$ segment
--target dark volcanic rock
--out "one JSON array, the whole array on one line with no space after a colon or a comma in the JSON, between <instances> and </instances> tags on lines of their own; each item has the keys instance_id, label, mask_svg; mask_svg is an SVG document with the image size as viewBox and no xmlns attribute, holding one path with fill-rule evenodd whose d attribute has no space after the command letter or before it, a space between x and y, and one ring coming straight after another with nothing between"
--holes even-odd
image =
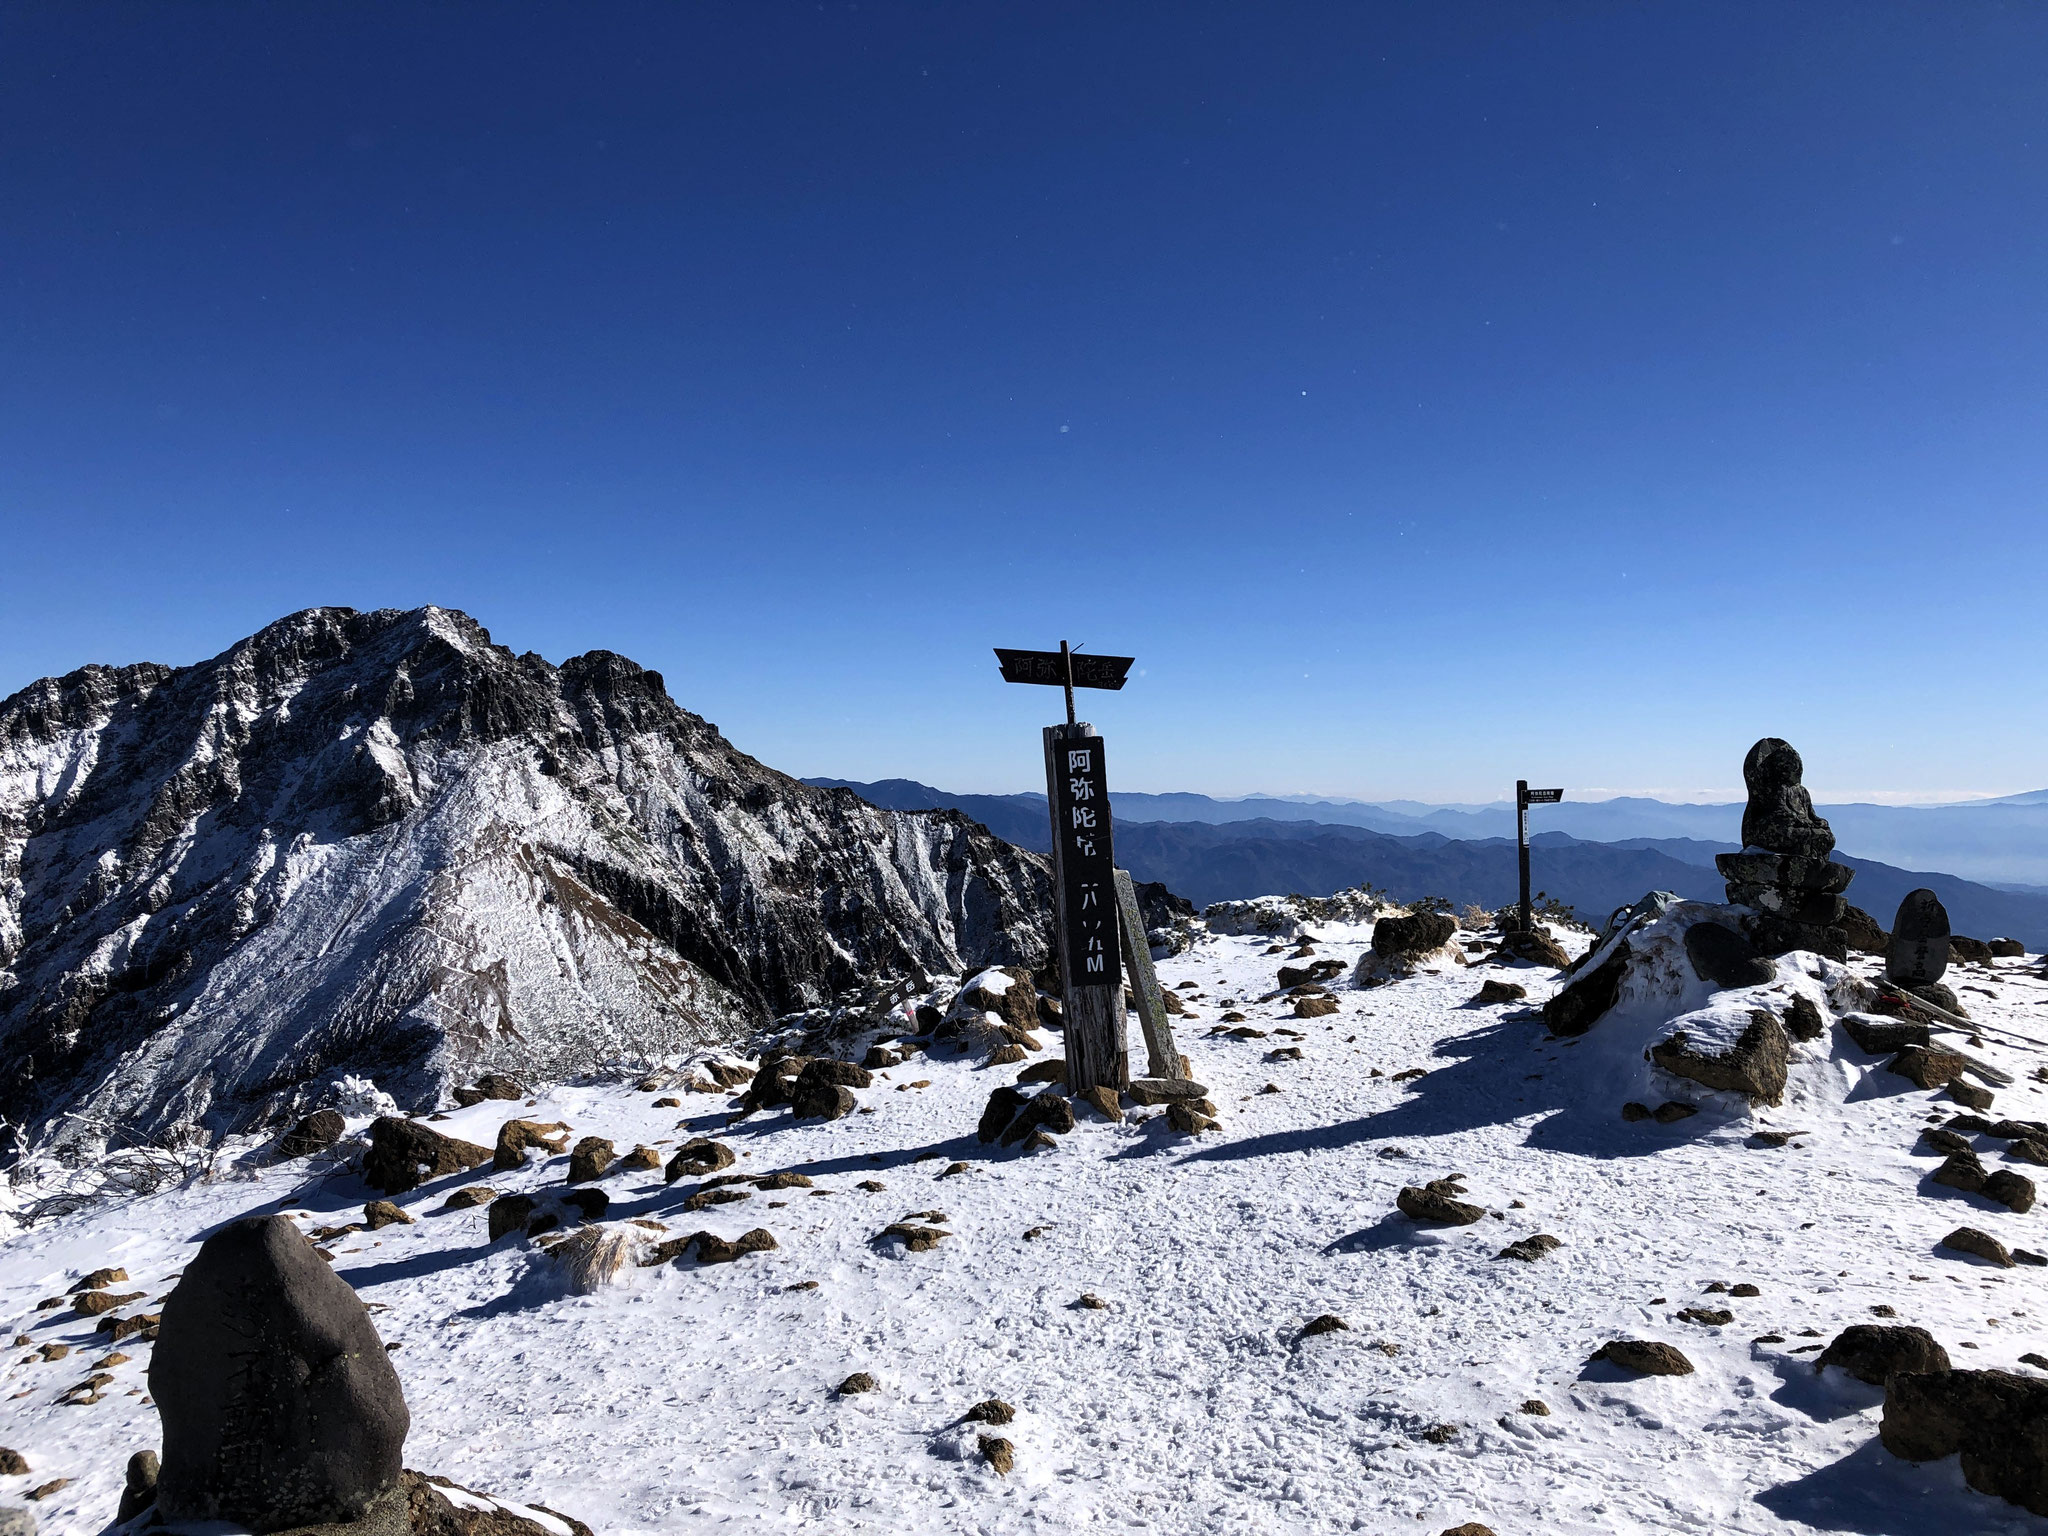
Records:
<instances>
[{"instance_id":1,"label":"dark volcanic rock","mask_svg":"<svg viewBox=\"0 0 2048 1536\"><path fill-rule=\"evenodd\" d=\"M156 1503L165 1520L229 1520L259 1532L359 1518L373 1499L397 1483L409 1417L397 1377L362 1303L284 1216L238 1220L206 1240L165 1303L148 1379L165 1434Z\"/></svg>"},{"instance_id":2,"label":"dark volcanic rock","mask_svg":"<svg viewBox=\"0 0 2048 1536\"><path fill-rule=\"evenodd\" d=\"M1838 923L1845 935L1850 949L1867 954L1885 954L1890 946L1890 935L1880 927L1872 915L1860 908L1845 902Z\"/></svg>"},{"instance_id":3,"label":"dark volcanic rock","mask_svg":"<svg viewBox=\"0 0 2048 1536\"><path fill-rule=\"evenodd\" d=\"M1695 1368L1686 1356L1673 1346L1661 1342L1630 1340L1616 1340L1608 1343L1595 1355L1624 1370L1641 1375L1690 1375Z\"/></svg>"},{"instance_id":4,"label":"dark volcanic rock","mask_svg":"<svg viewBox=\"0 0 2048 1536\"><path fill-rule=\"evenodd\" d=\"M608 1139L595 1136L585 1136L577 1142L571 1153L567 1181L572 1184L590 1182L601 1179L617 1159L616 1146Z\"/></svg>"},{"instance_id":5,"label":"dark volcanic rock","mask_svg":"<svg viewBox=\"0 0 2048 1536\"><path fill-rule=\"evenodd\" d=\"M1379 955L1395 959L1408 959L1437 950L1450 941L1456 931L1456 922L1445 913L1422 912L1409 915L1378 919L1374 926L1372 948Z\"/></svg>"},{"instance_id":6,"label":"dark volcanic rock","mask_svg":"<svg viewBox=\"0 0 2048 1536\"><path fill-rule=\"evenodd\" d=\"M491 1151L471 1143L445 1136L422 1123L382 1116L370 1127L371 1145L363 1160L363 1181L387 1194L403 1193L433 1179L470 1169L492 1159Z\"/></svg>"},{"instance_id":7,"label":"dark volcanic rock","mask_svg":"<svg viewBox=\"0 0 2048 1536\"><path fill-rule=\"evenodd\" d=\"M1719 988L1728 989L1761 985L1775 979L1775 967L1758 956L1750 939L1737 930L1718 923L1700 922L1687 929L1684 938L1687 956L1695 975Z\"/></svg>"},{"instance_id":8,"label":"dark volcanic rock","mask_svg":"<svg viewBox=\"0 0 2048 1536\"><path fill-rule=\"evenodd\" d=\"M1871 1385L1882 1386L1897 1373L1945 1372L1951 1368L1949 1356L1927 1331L1916 1327L1861 1324L1845 1328L1814 1361L1816 1370L1832 1365Z\"/></svg>"},{"instance_id":9,"label":"dark volcanic rock","mask_svg":"<svg viewBox=\"0 0 2048 1536\"><path fill-rule=\"evenodd\" d=\"M512 654L462 613L314 608L279 621L213 660L189 667L87 667L0 700L0 935L13 935L0 1002L0 1115L36 1140L88 1141L94 1123L149 1133L195 1124L217 1132L291 1123L344 1071L370 1076L407 1106L429 1107L482 1068L530 1080L568 1077L605 1058L683 1055L888 977L959 973L1045 959L1050 888L1044 860L1000 842L959 812L885 812L844 789L813 788L761 765L671 699L660 676L603 650L561 663ZM485 924L493 935L487 957L469 939Z\"/></svg>"},{"instance_id":10,"label":"dark volcanic rock","mask_svg":"<svg viewBox=\"0 0 2048 1536\"><path fill-rule=\"evenodd\" d=\"M1584 1033L1613 1006L1617 998L1630 953L1627 943L1623 941L1614 945L1611 953L1590 969L1583 969L1543 1005L1542 1014L1551 1033L1561 1036L1576 1036Z\"/></svg>"},{"instance_id":11,"label":"dark volcanic rock","mask_svg":"<svg viewBox=\"0 0 2048 1536\"><path fill-rule=\"evenodd\" d=\"M278 1155L286 1160L304 1157L326 1149L339 1141L346 1129L344 1117L338 1112L330 1109L318 1111L301 1119L279 1142Z\"/></svg>"},{"instance_id":12,"label":"dark volcanic rock","mask_svg":"<svg viewBox=\"0 0 2048 1536\"><path fill-rule=\"evenodd\" d=\"M1477 1222L1485 1216L1483 1208L1459 1200L1436 1188L1408 1186L1401 1189L1397 1197L1398 1208L1412 1220L1429 1224L1467 1225Z\"/></svg>"},{"instance_id":13,"label":"dark volcanic rock","mask_svg":"<svg viewBox=\"0 0 2048 1536\"><path fill-rule=\"evenodd\" d=\"M1928 1024L1904 1019L1887 1019L1866 1015L1851 1015L1842 1019L1842 1027L1860 1049L1871 1054L1887 1054L1896 1052L1909 1045L1926 1047L1931 1041Z\"/></svg>"},{"instance_id":14,"label":"dark volcanic rock","mask_svg":"<svg viewBox=\"0 0 2048 1536\"><path fill-rule=\"evenodd\" d=\"M1901 1049L1887 1070L1908 1079L1923 1088L1937 1089L1963 1074L1966 1064L1965 1059L1957 1053L1915 1046L1908 1046Z\"/></svg>"},{"instance_id":15,"label":"dark volcanic rock","mask_svg":"<svg viewBox=\"0 0 2048 1536\"><path fill-rule=\"evenodd\" d=\"M1907 1461L1929 1461L1960 1453L1962 1472L1970 1487L2048 1516L2048 1382L1990 1369L1894 1375L1888 1383L1879 1437L1887 1450Z\"/></svg>"}]
</instances>

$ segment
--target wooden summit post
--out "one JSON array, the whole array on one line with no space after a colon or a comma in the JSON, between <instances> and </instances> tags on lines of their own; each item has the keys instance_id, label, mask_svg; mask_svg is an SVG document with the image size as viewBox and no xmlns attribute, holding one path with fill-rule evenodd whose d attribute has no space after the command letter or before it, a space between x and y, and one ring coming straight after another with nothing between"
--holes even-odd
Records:
<instances>
[{"instance_id":1,"label":"wooden summit post","mask_svg":"<svg viewBox=\"0 0 2048 1536\"><path fill-rule=\"evenodd\" d=\"M1005 681L1063 686L1066 700L1067 725L1043 728L1043 742L1051 829L1055 943L1061 975L1067 1091L1076 1094L1101 1085L1120 1092L1130 1080L1124 1021L1121 927L1103 739L1090 724L1075 719L1073 688L1121 689L1134 658L1076 655L1064 641L1058 653L996 649ZM1141 931L1132 942L1141 950L1146 942Z\"/></svg>"}]
</instances>

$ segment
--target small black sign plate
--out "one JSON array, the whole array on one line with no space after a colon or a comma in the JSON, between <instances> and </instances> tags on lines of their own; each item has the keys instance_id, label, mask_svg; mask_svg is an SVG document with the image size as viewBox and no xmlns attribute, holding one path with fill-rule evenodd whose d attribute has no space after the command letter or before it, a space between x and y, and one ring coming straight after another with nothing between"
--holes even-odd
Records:
<instances>
[{"instance_id":1,"label":"small black sign plate","mask_svg":"<svg viewBox=\"0 0 2048 1536\"><path fill-rule=\"evenodd\" d=\"M1102 737L1075 737L1055 742L1053 817L1064 887L1065 953L1074 969L1070 985L1118 987L1122 979L1111 823Z\"/></svg>"},{"instance_id":2,"label":"small black sign plate","mask_svg":"<svg viewBox=\"0 0 2048 1536\"><path fill-rule=\"evenodd\" d=\"M1563 788L1552 788L1550 789L1531 789L1526 792L1525 804L1549 804L1560 803L1563 798Z\"/></svg>"},{"instance_id":3,"label":"small black sign plate","mask_svg":"<svg viewBox=\"0 0 2048 1536\"><path fill-rule=\"evenodd\" d=\"M994 648L1004 680L1008 682L1062 686L1067 679L1061 653ZM1123 687L1134 658L1072 653L1073 686L1117 690Z\"/></svg>"}]
</instances>

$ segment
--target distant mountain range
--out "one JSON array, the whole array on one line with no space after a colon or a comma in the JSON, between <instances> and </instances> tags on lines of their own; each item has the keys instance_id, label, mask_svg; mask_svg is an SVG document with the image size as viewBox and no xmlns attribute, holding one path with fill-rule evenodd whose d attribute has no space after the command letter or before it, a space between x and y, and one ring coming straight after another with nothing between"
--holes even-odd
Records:
<instances>
[{"instance_id":1,"label":"distant mountain range","mask_svg":"<svg viewBox=\"0 0 2048 1536\"><path fill-rule=\"evenodd\" d=\"M1219 801L1196 795L1113 795L1118 860L1140 879L1161 881L1198 904L1287 891L1319 895L1369 882L1404 900L1432 894L1493 909L1515 899L1518 891L1512 808L1394 810L1345 802ZM1542 808L1543 820L1572 808L1619 834L1593 839L1554 829L1532 835L1534 884L1595 922L1654 888L1709 901L1724 898L1713 855L1738 847L1740 807L1681 806L1639 799ZM1837 854L1859 872L1848 896L1888 927L1901 897L1921 885L1939 893L1958 932L1980 937L2011 936L2038 950L2048 947L2048 892L2001 889L1948 874L1900 867L1859 853ZM1039 852L1050 846L1044 797L953 795L907 779L870 783L813 779L815 785L848 788L878 807L897 810L952 809L964 812L1010 843ZM1657 812L1702 813L1696 820L1724 836L1657 835L1619 829L1657 824ZM1845 810L1890 810L1885 807L1828 807L1830 815Z\"/></svg>"}]
</instances>

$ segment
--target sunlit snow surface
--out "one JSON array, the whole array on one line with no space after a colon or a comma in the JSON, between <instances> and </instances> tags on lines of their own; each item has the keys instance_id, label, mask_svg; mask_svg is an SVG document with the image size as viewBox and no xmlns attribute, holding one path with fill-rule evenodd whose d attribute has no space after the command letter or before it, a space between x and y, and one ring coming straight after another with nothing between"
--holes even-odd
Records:
<instances>
[{"instance_id":1,"label":"sunlit snow surface","mask_svg":"<svg viewBox=\"0 0 2048 1536\"><path fill-rule=\"evenodd\" d=\"M943 1051L882 1074L845 1121L795 1123L780 1109L724 1130L725 1098L684 1094L683 1117L628 1086L576 1087L453 1113L440 1129L488 1144L508 1113L561 1121L627 1148L712 1132L741 1154L740 1171L803 1170L816 1183L695 1214L678 1209L696 1181L613 1174L611 1213L728 1235L765 1225L781 1246L726 1266L629 1269L615 1288L573 1297L523 1239L487 1246L483 1209L433 1214L454 1187L559 1185L565 1163L445 1180L400 1199L420 1221L336 1242L337 1269L372 1303L413 1409L409 1466L577 1515L599 1531L1427 1532L1478 1519L1500 1532L2021 1532L2040 1522L1964 1487L1956 1464L1905 1465L1876 1445L1878 1393L1796 1355L1886 1305L1935 1334L1960 1365L2029 1369L2048 1271L1996 1269L1934 1248L1958 1224L2045 1249L2043 1222L1925 1182L1936 1161L1914 1139L1939 1102L1840 1040L1800 1048L1785 1109L1750 1114L1721 1103L1671 1127L1620 1121L1620 1030L1557 1043L1520 1006L1470 1007L1482 978L1538 983L1542 971L1455 967L1342 998L1335 1018L1297 1021L1268 992L1279 961L1258 938L1229 936L1161 965L1165 983L1198 982L1197 1020L1176 1020L1182 1044L1222 1112L1223 1131L1189 1141L1157 1119L1112 1127L1089 1116L1050 1153L994 1152L972 1136L989 1090L1017 1074ZM55 1405L105 1351L70 1314L32 1310L87 1269L118 1263L155 1299L210 1227L241 1212L291 1209L312 1226L350 1219L369 1193L349 1175L307 1184L303 1163L203 1185L12 1235L0 1249L0 1301L12 1332L74 1345L67 1361L9 1365L0 1434L33 1468L0 1484L6 1501L57 1476L75 1481L35 1509L46 1531L83 1536L111 1520L127 1455L159 1441L139 1347L95 1406ZM1949 975L1984 1025L2048 1040L2048 985L2006 961ZM1393 1213L1398 1187L1456 1171L1494 1218L1428 1232ZM1699 1368L1690 1378L1624 1379L1587 1359L1617 1336L1674 1342ZM1972 1053L2014 1074L1994 1114L2048 1118L2048 1091L2028 1078L2042 1053L1989 1034ZM990 1472L963 1411L991 1395L1016 1405L1014 1473ZM937 1209L954 1235L926 1254L872 1246L885 1224ZM1300 1029L1305 1061L1267 1061L1290 1037L1209 1038L1228 997L1260 1028ZM1494 1259L1504 1243L1542 1231L1565 1245L1533 1265ZM1319 955L1354 960L1369 930L1322 928ZM1793 1149L1749 1145L1758 1124L1809 1132ZM1699 1098L1642 1066L1633 1094ZM831 1388L857 1369L879 1377L880 1391L839 1400ZM1718 1330L1676 1317L1695 1303L1734 1310ZM1761 1286L1756 1300L1702 1295L1713 1280ZM1350 1328L1301 1340L1302 1324L1327 1311Z\"/></svg>"}]
</instances>

